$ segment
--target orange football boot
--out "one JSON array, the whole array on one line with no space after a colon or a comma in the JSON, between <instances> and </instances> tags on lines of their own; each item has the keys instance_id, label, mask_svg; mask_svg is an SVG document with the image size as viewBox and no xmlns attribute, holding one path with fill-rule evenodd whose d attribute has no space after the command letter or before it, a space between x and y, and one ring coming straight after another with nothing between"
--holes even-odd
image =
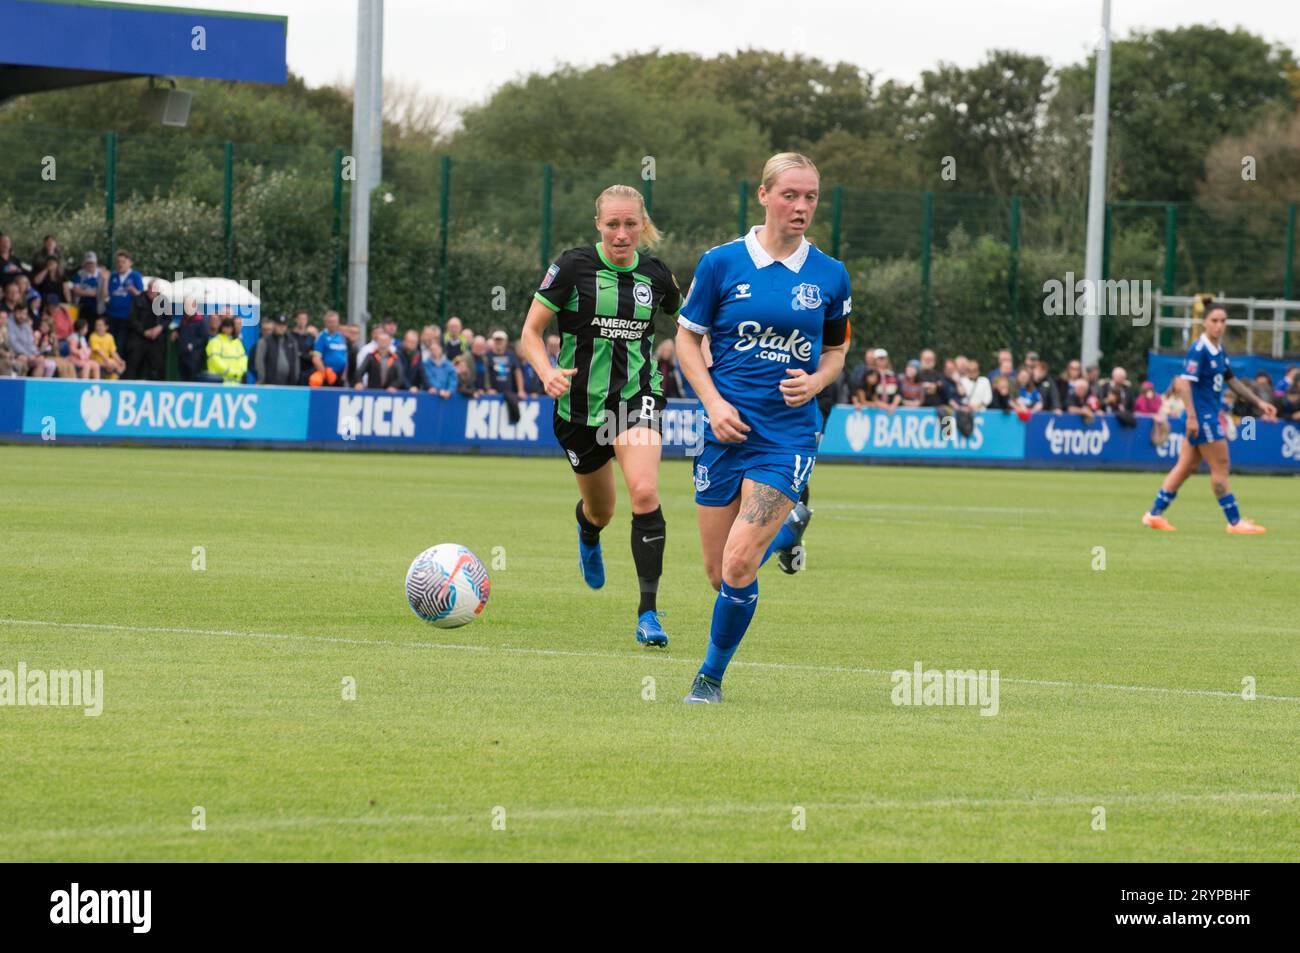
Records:
<instances>
[{"instance_id":1,"label":"orange football boot","mask_svg":"<svg viewBox=\"0 0 1300 953\"><path fill-rule=\"evenodd\" d=\"M1142 521L1144 525L1154 529L1165 531L1176 531L1175 527L1166 520L1163 516L1153 515L1148 512L1143 514Z\"/></svg>"},{"instance_id":2,"label":"orange football boot","mask_svg":"<svg viewBox=\"0 0 1300 953\"><path fill-rule=\"evenodd\" d=\"M1230 534L1265 534L1267 529L1243 517L1237 524L1226 524L1226 532Z\"/></svg>"}]
</instances>

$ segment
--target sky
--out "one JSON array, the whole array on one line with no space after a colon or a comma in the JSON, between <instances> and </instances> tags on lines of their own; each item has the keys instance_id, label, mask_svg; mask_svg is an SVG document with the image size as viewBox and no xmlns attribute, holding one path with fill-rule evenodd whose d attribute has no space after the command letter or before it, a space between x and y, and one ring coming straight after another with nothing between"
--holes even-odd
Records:
<instances>
[{"instance_id":1,"label":"sky","mask_svg":"<svg viewBox=\"0 0 1300 953\"><path fill-rule=\"evenodd\" d=\"M384 75L459 108L485 100L499 85L532 72L548 72L558 64L593 65L620 54L655 49L712 55L748 48L777 50L854 63L877 77L911 82L942 60L966 68L977 64L989 49L1008 48L1045 57L1054 67L1080 61L1098 41L1102 0L800 0L796 4L757 0L660 0L656 3L574 0L548 5L534 0L385 0ZM288 66L312 85L351 82L355 64L356 2L349 0L138 0L147 4L275 14L288 16ZM1112 0L1112 34L1121 38L1133 29L1173 28L1194 24L1241 27L1300 52L1300 10L1296 0Z\"/></svg>"}]
</instances>

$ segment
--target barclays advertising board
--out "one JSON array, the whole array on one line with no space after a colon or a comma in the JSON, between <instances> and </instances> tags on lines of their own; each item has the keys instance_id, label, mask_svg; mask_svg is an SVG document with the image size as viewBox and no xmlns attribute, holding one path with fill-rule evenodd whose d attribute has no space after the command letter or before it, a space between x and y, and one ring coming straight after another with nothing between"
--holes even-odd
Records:
<instances>
[{"instance_id":1,"label":"barclays advertising board","mask_svg":"<svg viewBox=\"0 0 1300 953\"><path fill-rule=\"evenodd\" d=\"M826 425L819 452L820 456L836 455L847 456L947 459L956 460L1018 460L1024 457L1024 426L1014 415L983 411L974 415L972 435L964 438L952 425L946 426L934 410L901 408L891 413L875 409L860 410L841 404L833 408Z\"/></svg>"},{"instance_id":2,"label":"barclays advertising board","mask_svg":"<svg viewBox=\"0 0 1300 953\"><path fill-rule=\"evenodd\" d=\"M211 384L182 384L139 382L105 382L51 379L26 381L21 433L32 435L53 429L58 435L209 440L259 440L300 441L305 438L309 394L305 389L234 387Z\"/></svg>"}]
</instances>

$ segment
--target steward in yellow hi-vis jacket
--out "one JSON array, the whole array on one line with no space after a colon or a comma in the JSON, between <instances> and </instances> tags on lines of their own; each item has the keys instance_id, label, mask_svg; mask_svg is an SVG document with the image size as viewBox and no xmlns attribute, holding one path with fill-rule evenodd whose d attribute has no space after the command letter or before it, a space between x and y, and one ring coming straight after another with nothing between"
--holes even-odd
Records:
<instances>
[{"instance_id":1,"label":"steward in yellow hi-vis jacket","mask_svg":"<svg viewBox=\"0 0 1300 953\"><path fill-rule=\"evenodd\" d=\"M219 334L209 340L206 347L207 365L207 374L204 379L211 381L218 380L227 384L237 384L241 383L247 371L248 359L242 340L234 336L234 321L230 318L223 318L220 323Z\"/></svg>"}]
</instances>

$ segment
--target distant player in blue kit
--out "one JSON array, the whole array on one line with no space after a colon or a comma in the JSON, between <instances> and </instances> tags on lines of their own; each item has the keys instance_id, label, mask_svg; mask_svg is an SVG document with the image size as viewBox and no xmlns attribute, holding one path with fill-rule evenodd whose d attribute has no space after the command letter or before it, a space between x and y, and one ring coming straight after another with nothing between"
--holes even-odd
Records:
<instances>
[{"instance_id":1,"label":"distant player in blue kit","mask_svg":"<svg viewBox=\"0 0 1300 953\"><path fill-rule=\"evenodd\" d=\"M1204 306L1203 332L1188 353L1182 373L1175 382L1175 389L1187 407L1186 435L1177 462L1166 477L1149 512L1143 515L1142 522L1153 529L1171 531L1176 530L1163 515L1186 479L1197 472L1203 459L1210 467L1212 487L1227 520L1226 532L1236 534L1263 534L1266 528L1241 517L1228 481L1230 464L1227 440L1220 418L1224 385L1257 407L1263 419L1276 419L1276 408L1263 400L1232 374L1222 342L1227 316L1223 308L1209 304Z\"/></svg>"},{"instance_id":2,"label":"distant player in blue kit","mask_svg":"<svg viewBox=\"0 0 1300 953\"><path fill-rule=\"evenodd\" d=\"M682 370L702 402L708 427L693 468L703 557L708 578L717 591L706 658L685 700L689 703L720 703L722 677L754 615L758 597L757 569L775 552L787 570L812 513L799 500L815 463L821 419L814 397L841 374L849 338L850 282L845 265L814 248L806 239L819 198L819 173L809 158L795 153L780 153L767 161L757 195L766 212L765 222L740 239L712 248L702 256L678 321L677 350ZM702 349L705 334L713 363L708 367Z\"/></svg>"}]
</instances>

